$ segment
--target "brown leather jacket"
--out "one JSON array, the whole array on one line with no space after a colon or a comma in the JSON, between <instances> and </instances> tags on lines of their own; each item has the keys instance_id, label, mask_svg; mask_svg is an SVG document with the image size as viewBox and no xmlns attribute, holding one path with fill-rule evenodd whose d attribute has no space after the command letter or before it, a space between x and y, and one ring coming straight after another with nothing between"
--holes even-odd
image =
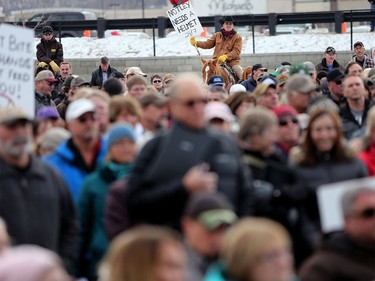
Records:
<instances>
[{"instance_id":1,"label":"brown leather jacket","mask_svg":"<svg viewBox=\"0 0 375 281\"><path fill-rule=\"evenodd\" d=\"M232 35L226 38L225 39L223 35L221 31L213 34L212 37L205 41L197 41L197 47L204 49L210 49L215 47L213 55L213 59L215 59L222 55L227 55L228 57L227 61L226 61L229 66L238 65L240 64L241 55L242 47L242 37L236 32Z\"/></svg>"}]
</instances>

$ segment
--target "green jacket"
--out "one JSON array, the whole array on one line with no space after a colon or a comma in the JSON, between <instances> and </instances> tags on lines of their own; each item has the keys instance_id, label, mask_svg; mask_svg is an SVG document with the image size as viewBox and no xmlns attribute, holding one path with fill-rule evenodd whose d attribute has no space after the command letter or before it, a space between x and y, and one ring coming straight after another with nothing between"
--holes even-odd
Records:
<instances>
[{"instance_id":1,"label":"green jacket","mask_svg":"<svg viewBox=\"0 0 375 281\"><path fill-rule=\"evenodd\" d=\"M120 165L112 163L104 163L96 171L87 176L82 186L78 204L79 216L81 224L81 246L78 270L78 274L83 277L95 278L97 274L97 266L107 250L109 243L105 230L104 216L106 197L110 184L119 179L128 176L132 167L132 164L128 164Z\"/></svg>"}]
</instances>

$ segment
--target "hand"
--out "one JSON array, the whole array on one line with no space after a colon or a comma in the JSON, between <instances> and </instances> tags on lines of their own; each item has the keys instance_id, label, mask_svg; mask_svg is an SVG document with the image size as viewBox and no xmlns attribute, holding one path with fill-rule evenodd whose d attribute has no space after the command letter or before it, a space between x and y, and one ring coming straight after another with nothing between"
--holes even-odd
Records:
<instances>
[{"instance_id":1,"label":"hand","mask_svg":"<svg viewBox=\"0 0 375 281\"><path fill-rule=\"evenodd\" d=\"M218 62L222 63L226 61L228 58L228 56L226 55L221 55L220 57L219 55Z\"/></svg>"},{"instance_id":2,"label":"hand","mask_svg":"<svg viewBox=\"0 0 375 281\"><path fill-rule=\"evenodd\" d=\"M196 46L197 42L198 41L194 38L196 37L191 37L190 40L190 44L194 46Z\"/></svg>"},{"instance_id":3,"label":"hand","mask_svg":"<svg viewBox=\"0 0 375 281\"><path fill-rule=\"evenodd\" d=\"M43 62L39 62L38 64L38 68L39 67L45 68L48 67L48 64L42 61Z\"/></svg>"},{"instance_id":4,"label":"hand","mask_svg":"<svg viewBox=\"0 0 375 281\"><path fill-rule=\"evenodd\" d=\"M53 61L52 60L49 64L54 72L55 74L61 71L60 70L60 69L58 65Z\"/></svg>"},{"instance_id":5,"label":"hand","mask_svg":"<svg viewBox=\"0 0 375 281\"><path fill-rule=\"evenodd\" d=\"M218 175L213 172L209 172L209 166L206 164L202 164L191 167L183 177L182 182L186 189L189 193L215 191L217 187L218 179Z\"/></svg>"}]
</instances>

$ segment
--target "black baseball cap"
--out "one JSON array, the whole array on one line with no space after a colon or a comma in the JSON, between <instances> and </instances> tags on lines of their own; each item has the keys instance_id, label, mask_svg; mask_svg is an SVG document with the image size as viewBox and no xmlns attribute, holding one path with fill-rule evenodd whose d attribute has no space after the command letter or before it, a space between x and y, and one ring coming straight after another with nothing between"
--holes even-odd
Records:
<instances>
[{"instance_id":1,"label":"black baseball cap","mask_svg":"<svg viewBox=\"0 0 375 281\"><path fill-rule=\"evenodd\" d=\"M326 48L325 53L331 54L335 54L336 52L335 48L330 46Z\"/></svg>"},{"instance_id":2,"label":"black baseball cap","mask_svg":"<svg viewBox=\"0 0 375 281\"><path fill-rule=\"evenodd\" d=\"M327 75L327 81L330 82L338 81L344 77L345 76L344 72L338 69L334 69L330 71L329 71Z\"/></svg>"},{"instance_id":3,"label":"black baseball cap","mask_svg":"<svg viewBox=\"0 0 375 281\"><path fill-rule=\"evenodd\" d=\"M210 86L224 86L225 84L223 77L218 75L215 75L213 76L209 79L207 84Z\"/></svg>"},{"instance_id":4,"label":"black baseball cap","mask_svg":"<svg viewBox=\"0 0 375 281\"><path fill-rule=\"evenodd\" d=\"M261 69L265 71L266 73L268 70L268 69L263 67L263 65L261 64L254 64L252 70L253 71L257 71L255 70Z\"/></svg>"},{"instance_id":5,"label":"black baseball cap","mask_svg":"<svg viewBox=\"0 0 375 281\"><path fill-rule=\"evenodd\" d=\"M358 46L364 47L364 44L360 41L358 41L354 43L354 48L356 48Z\"/></svg>"}]
</instances>

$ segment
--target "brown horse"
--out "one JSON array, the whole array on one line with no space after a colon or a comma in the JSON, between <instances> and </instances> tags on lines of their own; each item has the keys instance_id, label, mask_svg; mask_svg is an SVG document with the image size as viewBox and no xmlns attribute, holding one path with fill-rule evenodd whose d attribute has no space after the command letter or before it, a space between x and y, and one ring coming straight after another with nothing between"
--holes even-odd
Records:
<instances>
[{"instance_id":1,"label":"brown horse","mask_svg":"<svg viewBox=\"0 0 375 281\"><path fill-rule=\"evenodd\" d=\"M230 88L230 87L237 82L234 76L223 66L218 63L218 59L210 60L206 60L201 57L200 58L200 59L202 63L202 77L205 84L207 84L208 80L214 75L219 75L223 77L226 86L225 87L228 92Z\"/></svg>"}]
</instances>

